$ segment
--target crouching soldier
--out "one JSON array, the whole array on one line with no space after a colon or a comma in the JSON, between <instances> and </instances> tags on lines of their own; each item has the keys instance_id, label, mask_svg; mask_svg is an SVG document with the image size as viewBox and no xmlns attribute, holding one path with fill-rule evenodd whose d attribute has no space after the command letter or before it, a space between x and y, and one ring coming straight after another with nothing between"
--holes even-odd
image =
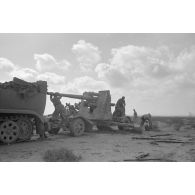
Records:
<instances>
[{"instance_id":1,"label":"crouching soldier","mask_svg":"<svg viewBox=\"0 0 195 195\"><path fill-rule=\"evenodd\" d=\"M141 117L141 125L140 123L141 128L142 128L147 131L151 130L152 128L152 117L150 113L146 114Z\"/></svg>"}]
</instances>

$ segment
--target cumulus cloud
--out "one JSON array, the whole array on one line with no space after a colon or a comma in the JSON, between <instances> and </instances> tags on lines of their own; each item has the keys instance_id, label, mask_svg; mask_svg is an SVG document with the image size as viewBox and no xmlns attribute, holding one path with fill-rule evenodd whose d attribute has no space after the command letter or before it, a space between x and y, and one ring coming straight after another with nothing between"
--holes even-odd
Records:
<instances>
[{"instance_id":1,"label":"cumulus cloud","mask_svg":"<svg viewBox=\"0 0 195 195\"><path fill-rule=\"evenodd\" d=\"M106 81L110 83L109 84L113 87L121 87L125 85L129 82L129 78L125 74L121 73L120 69L118 69L109 64L103 63L101 63L96 66L95 71L96 72L98 73L98 77L101 79L102 79Z\"/></svg>"},{"instance_id":2,"label":"cumulus cloud","mask_svg":"<svg viewBox=\"0 0 195 195\"><path fill-rule=\"evenodd\" d=\"M81 69L86 71L87 70L93 69L96 64L100 62L101 58L100 52L98 47L93 45L94 44L89 43L84 40L80 40L75 44L74 44L72 48L72 52L76 55L77 61L78 61L81 68Z\"/></svg>"},{"instance_id":3,"label":"cumulus cloud","mask_svg":"<svg viewBox=\"0 0 195 195\"><path fill-rule=\"evenodd\" d=\"M84 76L82 77L78 77L76 78L72 81L67 83L62 89L62 91L72 93L82 94L85 91L95 91L95 92L100 90L104 90L108 89L108 87L107 83L103 81L96 80L93 78L88 76Z\"/></svg>"},{"instance_id":4,"label":"cumulus cloud","mask_svg":"<svg viewBox=\"0 0 195 195\"><path fill-rule=\"evenodd\" d=\"M48 82L48 85L52 85L53 88L55 84L56 85L60 85L65 83L65 76L64 76L51 72L40 73L33 69L28 68L24 68L18 67L19 68L9 73L11 74L8 74L12 77L17 77L21 79L23 79L30 82L34 82L38 80L43 80Z\"/></svg>"},{"instance_id":5,"label":"cumulus cloud","mask_svg":"<svg viewBox=\"0 0 195 195\"><path fill-rule=\"evenodd\" d=\"M175 67L174 62L175 64L176 59L170 51L168 47L163 46L163 47L154 48L139 46L129 45L123 47L112 49L111 52L112 57L110 58L109 63L101 63L96 66L95 71L100 79L105 80L113 87L125 87L132 88L134 87L142 89L140 90L146 89L154 83L156 84L163 83L165 79L169 79L179 71Z\"/></svg>"},{"instance_id":6,"label":"cumulus cloud","mask_svg":"<svg viewBox=\"0 0 195 195\"><path fill-rule=\"evenodd\" d=\"M9 60L5 58L0 58L0 71L7 72L14 71L12 70L16 69L17 66L14 64Z\"/></svg>"},{"instance_id":7,"label":"cumulus cloud","mask_svg":"<svg viewBox=\"0 0 195 195\"><path fill-rule=\"evenodd\" d=\"M43 54L34 54L34 58L36 62L35 66L37 70L43 72L41 71L46 71L59 70L64 71L68 69L71 65L67 60L57 61L52 55L45 53Z\"/></svg>"},{"instance_id":8,"label":"cumulus cloud","mask_svg":"<svg viewBox=\"0 0 195 195\"><path fill-rule=\"evenodd\" d=\"M182 72L185 70L185 72L191 72L195 70L195 47L191 47L190 49L186 49L179 54L176 58L173 64L171 65L173 66L175 70Z\"/></svg>"},{"instance_id":9,"label":"cumulus cloud","mask_svg":"<svg viewBox=\"0 0 195 195\"><path fill-rule=\"evenodd\" d=\"M44 80L48 81L49 84L56 85L64 84L65 82L65 76L57 75L59 74L48 72L44 72L46 73L39 74L36 78L39 80Z\"/></svg>"},{"instance_id":10,"label":"cumulus cloud","mask_svg":"<svg viewBox=\"0 0 195 195\"><path fill-rule=\"evenodd\" d=\"M23 79L30 82L36 81L36 77L38 73L38 72L30 68L19 68L18 66L18 68L14 70L11 72L10 71L10 76L13 77L17 77L21 79Z\"/></svg>"},{"instance_id":11,"label":"cumulus cloud","mask_svg":"<svg viewBox=\"0 0 195 195\"><path fill-rule=\"evenodd\" d=\"M56 72L49 72L47 71L43 73L31 68L24 68L18 65L16 65L12 62L9 60L5 58L0 58L0 72L1 82L12 80L13 77L17 77L26 81L30 82L34 82L38 80L44 80L48 82L48 84L49 88L57 90L57 91L61 89L62 85L64 85L66 80L65 76L59 75L61 74L55 73L58 71L53 70ZM47 69L52 69L53 63L52 66Z\"/></svg>"},{"instance_id":12,"label":"cumulus cloud","mask_svg":"<svg viewBox=\"0 0 195 195\"><path fill-rule=\"evenodd\" d=\"M165 47L155 48L157 49L146 47L142 47L130 45L116 49L112 49L111 54L112 52L112 57L110 61L111 64L122 72L125 73L134 74L137 76L141 76L141 77L145 76L156 77L161 78L159 77L164 77L168 76L171 72L170 61L173 58L170 54L169 49Z\"/></svg>"},{"instance_id":13,"label":"cumulus cloud","mask_svg":"<svg viewBox=\"0 0 195 195\"><path fill-rule=\"evenodd\" d=\"M167 104L174 105L173 108L176 109L178 105L174 104L177 98L177 104L186 101L190 101L195 98L195 92L192 93L195 87L195 49L194 47L186 49L177 54L173 54L171 50L167 47L162 47L154 48L129 45L111 50L111 57L108 61L108 63L100 63L96 66L95 71L99 79L108 83L112 91L113 97L116 100L122 94L126 96L127 102L130 102L141 110L143 105L146 110L157 113L156 108L154 107L150 109L151 105L159 105L159 109L164 110L165 114L167 110L162 107ZM161 102L163 102L162 106L160 106ZM128 103L127 106L132 106Z\"/></svg>"}]
</instances>

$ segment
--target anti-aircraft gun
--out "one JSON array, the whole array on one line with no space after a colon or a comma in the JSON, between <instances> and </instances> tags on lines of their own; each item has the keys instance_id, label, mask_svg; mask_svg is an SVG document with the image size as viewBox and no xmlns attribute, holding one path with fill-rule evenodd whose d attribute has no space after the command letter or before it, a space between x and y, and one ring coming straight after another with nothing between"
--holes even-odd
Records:
<instances>
[{"instance_id":1,"label":"anti-aircraft gun","mask_svg":"<svg viewBox=\"0 0 195 195\"><path fill-rule=\"evenodd\" d=\"M79 109L77 113L73 115L66 111L66 108L65 110L63 119L59 120L58 123L52 122L51 121L55 121L50 118L49 122L50 120L49 126L48 124L49 130L47 131L57 133L61 127L65 129L65 127L69 129L72 135L77 136L81 135L85 131L90 131L95 123L98 121L112 120L111 106L115 104L111 104L111 100L110 91L99 91L98 93L92 92L84 92L83 95L68 94L60 93L47 92L48 95L63 97L77 99L81 100L79 104Z\"/></svg>"},{"instance_id":2,"label":"anti-aircraft gun","mask_svg":"<svg viewBox=\"0 0 195 195\"><path fill-rule=\"evenodd\" d=\"M88 131L92 130L93 125L96 125L99 130L111 128L111 126L116 126L120 127L122 126L128 128L132 128L135 126L134 125L131 121L127 120L114 121L113 118L112 114L111 107L115 105L114 103L111 103L111 97L109 89L104 91L99 91L98 93L92 92L84 92L83 95L66 94L49 92L47 94L49 95L69 98L80 99L81 101L79 104L79 109L77 113L73 115L70 114L70 112L64 112L66 116L61 119L56 123L50 118L48 125L48 131L51 133L58 133L59 129L61 128L65 129L69 129L72 135L77 136L81 135L85 132L83 131Z\"/></svg>"}]
</instances>

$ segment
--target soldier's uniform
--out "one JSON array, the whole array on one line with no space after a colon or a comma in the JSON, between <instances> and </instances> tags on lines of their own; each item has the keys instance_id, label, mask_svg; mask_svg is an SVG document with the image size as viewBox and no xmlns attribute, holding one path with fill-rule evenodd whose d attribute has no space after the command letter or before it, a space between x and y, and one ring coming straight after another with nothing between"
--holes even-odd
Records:
<instances>
[{"instance_id":1,"label":"soldier's uniform","mask_svg":"<svg viewBox=\"0 0 195 195\"><path fill-rule=\"evenodd\" d=\"M137 113L135 109L133 109L134 115L134 119L133 119L135 123L137 121L137 117L138 117Z\"/></svg>"},{"instance_id":2,"label":"soldier's uniform","mask_svg":"<svg viewBox=\"0 0 195 195\"><path fill-rule=\"evenodd\" d=\"M125 101L125 97L124 96L118 100L115 106L115 110L113 114L114 117L120 117L125 116L125 104L126 106Z\"/></svg>"},{"instance_id":3,"label":"soldier's uniform","mask_svg":"<svg viewBox=\"0 0 195 195\"><path fill-rule=\"evenodd\" d=\"M52 96L51 94L50 98L51 102L52 102L55 108L55 110L52 115L54 119L58 118L59 116L63 118L65 113L65 109L63 105L60 100L62 98L58 96L53 95L55 96Z\"/></svg>"},{"instance_id":4,"label":"soldier's uniform","mask_svg":"<svg viewBox=\"0 0 195 195\"><path fill-rule=\"evenodd\" d=\"M136 120L137 116L137 113L135 109L133 109L134 113L134 117Z\"/></svg>"},{"instance_id":5,"label":"soldier's uniform","mask_svg":"<svg viewBox=\"0 0 195 195\"><path fill-rule=\"evenodd\" d=\"M149 129L147 130L152 129L152 118L150 113L147 114L143 115L141 118L141 122L140 126L142 127L147 120L149 124Z\"/></svg>"},{"instance_id":6,"label":"soldier's uniform","mask_svg":"<svg viewBox=\"0 0 195 195\"><path fill-rule=\"evenodd\" d=\"M121 113L121 116L125 116L125 107L126 103L125 102L125 97L124 96L118 100L116 104L115 109L116 110Z\"/></svg>"}]
</instances>

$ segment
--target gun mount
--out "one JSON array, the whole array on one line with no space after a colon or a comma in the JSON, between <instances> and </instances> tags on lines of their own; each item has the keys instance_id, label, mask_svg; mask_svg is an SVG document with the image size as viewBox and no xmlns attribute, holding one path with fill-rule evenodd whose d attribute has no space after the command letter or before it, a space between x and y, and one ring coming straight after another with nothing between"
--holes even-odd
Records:
<instances>
[{"instance_id":1,"label":"gun mount","mask_svg":"<svg viewBox=\"0 0 195 195\"><path fill-rule=\"evenodd\" d=\"M47 92L48 95L56 96L61 97L71 98L76 99L80 99L81 101L79 105L79 110L78 115L86 118L92 120L110 120L112 119L111 106L115 105L112 103L111 102L111 98L110 91L108 90L105 91L99 91L98 93L94 92L84 92L83 95L68 94L60 93Z\"/></svg>"}]
</instances>

